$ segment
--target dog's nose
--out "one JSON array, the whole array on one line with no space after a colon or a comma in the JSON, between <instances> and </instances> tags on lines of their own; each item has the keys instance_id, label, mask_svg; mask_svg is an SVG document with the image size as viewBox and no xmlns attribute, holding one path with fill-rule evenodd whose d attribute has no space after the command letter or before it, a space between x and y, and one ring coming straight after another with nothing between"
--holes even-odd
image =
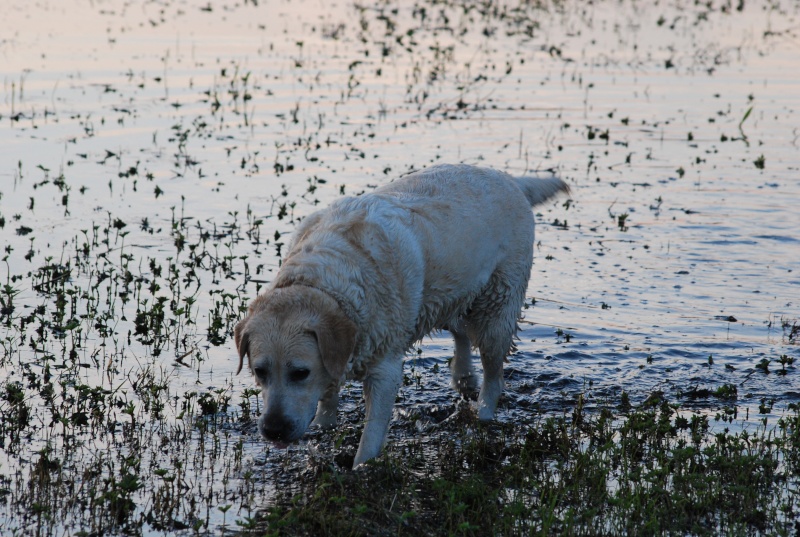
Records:
<instances>
[{"instance_id":1,"label":"dog's nose","mask_svg":"<svg viewBox=\"0 0 800 537\"><path fill-rule=\"evenodd\" d=\"M286 438L289 427L288 421L280 414L263 414L259 420L259 430L263 437L269 440L276 441L284 440Z\"/></svg>"}]
</instances>

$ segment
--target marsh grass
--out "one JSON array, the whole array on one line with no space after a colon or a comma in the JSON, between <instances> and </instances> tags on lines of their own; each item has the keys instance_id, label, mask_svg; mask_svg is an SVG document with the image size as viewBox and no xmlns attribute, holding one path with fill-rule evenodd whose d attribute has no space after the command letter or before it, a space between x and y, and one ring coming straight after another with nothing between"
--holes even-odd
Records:
<instances>
[{"instance_id":1,"label":"marsh grass","mask_svg":"<svg viewBox=\"0 0 800 537\"><path fill-rule=\"evenodd\" d=\"M570 413L557 416L538 415L526 423L484 425L476 422L471 413L464 410L423 436L389 444L383 456L356 471L341 468L332 457L315 460L282 479L286 483L270 507L259 515L258 532L268 535L581 535L619 534L726 535L752 534L793 535L800 527L800 407L792 404L781 418L735 429L711 427L705 414L687 412L663 398L626 411L610 403L587 412L580 397Z\"/></svg>"},{"instance_id":2,"label":"marsh grass","mask_svg":"<svg viewBox=\"0 0 800 537\"><path fill-rule=\"evenodd\" d=\"M10 274L2 292L2 353L0 365L6 376L0 381L0 503L4 511L0 533L46 535L62 530L77 535L126 534L148 531L207 530L219 510L230 504L251 488L252 477L242 477L243 444L242 424L249 422L251 393L243 394L242 413L231 414L231 383L223 379L187 390L175 379L182 375L199 376L205 357L203 349L225 343L245 304L238 289L219 286L220 281L231 279L246 267L246 256L231 256L231 244L244 238L234 215L220 227L204 225L174 210L168 232L173 249L166 257L141 255L143 250L126 244L128 224L113 215L67 242L61 256L49 256L26 274ZM205 304L206 318L200 315L199 302ZM208 298L198 298L200 288L206 289ZM173 364L161 361L172 356Z\"/></svg>"}]
</instances>

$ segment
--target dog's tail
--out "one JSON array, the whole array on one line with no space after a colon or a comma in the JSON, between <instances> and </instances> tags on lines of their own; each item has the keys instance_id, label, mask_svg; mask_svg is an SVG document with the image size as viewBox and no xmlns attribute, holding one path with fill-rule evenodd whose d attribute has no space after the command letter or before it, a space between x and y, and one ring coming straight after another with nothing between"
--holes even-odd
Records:
<instances>
[{"instance_id":1,"label":"dog's tail","mask_svg":"<svg viewBox=\"0 0 800 537\"><path fill-rule=\"evenodd\" d=\"M562 192L569 193L571 188L561 179L555 176L543 178L541 177L514 177L516 184L524 194L532 206L540 204Z\"/></svg>"}]
</instances>

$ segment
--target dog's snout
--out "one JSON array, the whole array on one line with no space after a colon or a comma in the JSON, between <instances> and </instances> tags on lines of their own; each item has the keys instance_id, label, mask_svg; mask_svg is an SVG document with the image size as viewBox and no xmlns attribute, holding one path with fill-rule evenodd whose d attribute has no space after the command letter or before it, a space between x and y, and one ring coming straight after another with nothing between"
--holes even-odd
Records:
<instances>
[{"instance_id":1,"label":"dog's snout","mask_svg":"<svg viewBox=\"0 0 800 537\"><path fill-rule=\"evenodd\" d=\"M263 437L269 440L276 441L286 440L289 435L290 428L290 424L282 414L263 414L259 420L259 430Z\"/></svg>"}]
</instances>

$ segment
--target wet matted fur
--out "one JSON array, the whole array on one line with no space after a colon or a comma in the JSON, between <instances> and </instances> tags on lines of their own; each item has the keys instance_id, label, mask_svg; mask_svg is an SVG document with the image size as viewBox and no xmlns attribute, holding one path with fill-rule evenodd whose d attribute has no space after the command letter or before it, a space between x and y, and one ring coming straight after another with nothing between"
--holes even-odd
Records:
<instances>
[{"instance_id":1,"label":"wet matted fur","mask_svg":"<svg viewBox=\"0 0 800 537\"><path fill-rule=\"evenodd\" d=\"M530 208L569 188L560 178L516 178L499 171L465 165L438 165L406 176L363 196L340 199L327 208L308 216L298 227L279 273L266 291L253 301L245 318L234 328L241 369L245 355L261 389L265 409L258 422L263 437L281 444L298 440L311 424L329 428L335 425L340 382L346 378L363 379L367 418L353 466L378 455L384 442L395 399L402 380L403 356L410 346L434 329L449 329L456 345L451 367L454 388L465 393L478 387L471 360L471 348L479 349L484 373L477 404L478 418L491 421L503 388L503 362L511 347L531 271L534 239L534 219Z\"/></svg>"}]
</instances>

